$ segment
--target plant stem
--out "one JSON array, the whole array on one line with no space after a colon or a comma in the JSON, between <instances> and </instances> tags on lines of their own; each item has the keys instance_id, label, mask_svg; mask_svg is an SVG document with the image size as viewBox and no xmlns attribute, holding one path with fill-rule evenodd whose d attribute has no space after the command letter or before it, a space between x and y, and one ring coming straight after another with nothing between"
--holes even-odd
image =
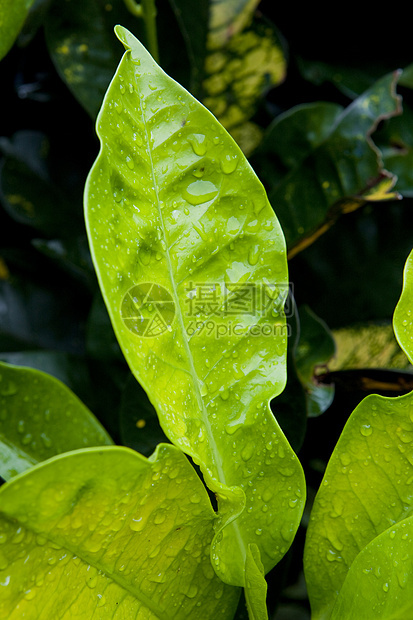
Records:
<instances>
[{"instance_id":1,"label":"plant stem","mask_svg":"<svg viewBox=\"0 0 413 620\"><path fill-rule=\"evenodd\" d=\"M159 56L157 36L156 25L156 17L157 13L155 4L155 0L143 0L139 3L134 0L124 0L126 6L131 13L137 17L143 18L145 22L146 34L147 34L148 48L155 61L159 64Z\"/></svg>"}]
</instances>

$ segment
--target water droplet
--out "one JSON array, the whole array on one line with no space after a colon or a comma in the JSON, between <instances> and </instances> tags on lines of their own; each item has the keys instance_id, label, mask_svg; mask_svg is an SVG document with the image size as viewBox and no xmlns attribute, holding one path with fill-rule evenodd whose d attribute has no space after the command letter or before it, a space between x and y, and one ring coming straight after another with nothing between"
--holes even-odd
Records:
<instances>
[{"instance_id":1,"label":"water droplet","mask_svg":"<svg viewBox=\"0 0 413 620\"><path fill-rule=\"evenodd\" d=\"M360 431L363 436L367 437L371 435L373 431L370 424L364 424L360 427Z\"/></svg>"},{"instance_id":2,"label":"water droplet","mask_svg":"<svg viewBox=\"0 0 413 620\"><path fill-rule=\"evenodd\" d=\"M140 517L134 518L130 521L129 526L132 531L138 532L143 530L145 526L146 522L146 520L144 520L142 516Z\"/></svg>"},{"instance_id":3,"label":"water droplet","mask_svg":"<svg viewBox=\"0 0 413 620\"><path fill-rule=\"evenodd\" d=\"M387 593L389 590L389 583L387 582L385 582L382 587L383 591Z\"/></svg>"},{"instance_id":4,"label":"water droplet","mask_svg":"<svg viewBox=\"0 0 413 620\"><path fill-rule=\"evenodd\" d=\"M190 134L187 139L196 155L201 156L205 155L207 148L207 143L206 136L202 134Z\"/></svg>"},{"instance_id":5,"label":"water droplet","mask_svg":"<svg viewBox=\"0 0 413 620\"><path fill-rule=\"evenodd\" d=\"M154 519L154 523L158 525L161 524L165 521L166 517L166 516L165 512L157 512L155 515Z\"/></svg>"},{"instance_id":6,"label":"water droplet","mask_svg":"<svg viewBox=\"0 0 413 620\"><path fill-rule=\"evenodd\" d=\"M134 163L133 159L129 156L127 156L126 159L126 163L129 169L134 169Z\"/></svg>"},{"instance_id":7,"label":"water droplet","mask_svg":"<svg viewBox=\"0 0 413 620\"><path fill-rule=\"evenodd\" d=\"M257 263L259 259L260 249L259 245L253 245L249 250L248 257L248 261L251 266L255 266Z\"/></svg>"},{"instance_id":8,"label":"water droplet","mask_svg":"<svg viewBox=\"0 0 413 620\"><path fill-rule=\"evenodd\" d=\"M254 444L247 444L243 449L241 452L241 457L243 461L248 461L253 456L255 447Z\"/></svg>"},{"instance_id":9,"label":"water droplet","mask_svg":"<svg viewBox=\"0 0 413 620\"><path fill-rule=\"evenodd\" d=\"M13 395L17 393L17 388L16 384L12 381L8 381L4 383L3 382L0 377L0 394L3 396L9 396Z\"/></svg>"},{"instance_id":10,"label":"water droplet","mask_svg":"<svg viewBox=\"0 0 413 620\"><path fill-rule=\"evenodd\" d=\"M229 389L221 389L220 394L221 399L225 401L228 400L228 399L230 395Z\"/></svg>"},{"instance_id":11,"label":"water droplet","mask_svg":"<svg viewBox=\"0 0 413 620\"><path fill-rule=\"evenodd\" d=\"M218 193L218 189L212 182L203 180L198 180L189 184L187 188L183 190L183 196L191 205L197 206L206 202L210 201L214 199Z\"/></svg>"},{"instance_id":12,"label":"water droplet","mask_svg":"<svg viewBox=\"0 0 413 620\"><path fill-rule=\"evenodd\" d=\"M222 171L226 174L230 174L236 170L238 163L238 159L237 155L227 153L221 161L220 163Z\"/></svg>"}]
</instances>

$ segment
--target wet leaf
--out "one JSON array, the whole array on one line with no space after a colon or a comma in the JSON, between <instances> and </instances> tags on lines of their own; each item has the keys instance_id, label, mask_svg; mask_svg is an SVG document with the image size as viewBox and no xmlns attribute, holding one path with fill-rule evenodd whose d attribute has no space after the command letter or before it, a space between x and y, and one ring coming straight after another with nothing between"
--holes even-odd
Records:
<instances>
[{"instance_id":1,"label":"wet leaf","mask_svg":"<svg viewBox=\"0 0 413 620\"><path fill-rule=\"evenodd\" d=\"M331 620L345 620L349 618L362 618L366 620L404 620L412 615L413 605L411 594L413 583L413 560L411 554L411 543L413 532L413 518L409 517L389 528L365 547L356 558L351 567L338 597L331 616Z\"/></svg>"},{"instance_id":2,"label":"wet leaf","mask_svg":"<svg viewBox=\"0 0 413 620\"><path fill-rule=\"evenodd\" d=\"M264 569L261 562L258 548L254 545L249 545L247 552L245 569L246 571L245 580L246 584L245 589L245 595L249 618L251 620L267 620L268 618L266 603L267 585L264 576Z\"/></svg>"},{"instance_id":3,"label":"wet leaf","mask_svg":"<svg viewBox=\"0 0 413 620\"><path fill-rule=\"evenodd\" d=\"M137 617L152 620L167 618L178 620L212 618L230 620L233 616L241 590L222 583L212 569L209 553L215 517L205 489L181 451L164 444L149 461L125 447L91 448L56 457L15 478L0 488L0 580L2 587L0 617L22 617L40 613L50 617Z\"/></svg>"},{"instance_id":4,"label":"wet leaf","mask_svg":"<svg viewBox=\"0 0 413 620\"><path fill-rule=\"evenodd\" d=\"M113 442L104 429L90 412L66 386L51 376L33 369L14 366L0 362L0 474L4 479L8 479L40 462L63 452L91 446L108 445Z\"/></svg>"},{"instance_id":5,"label":"wet leaf","mask_svg":"<svg viewBox=\"0 0 413 620\"><path fill-rule=\"evenodd\" d=\"M287 341L283 305L288 289L284 241L280 228L261 185L240 150L212 115L181 87L166 75L127 30L117 27L117 33L127 49L106 96L97 124L102 148L88 179L86 190L86 220L93 258L116 336L131 369L155 406L166 436L199 464L208 486L218 495L219 519L212 552L216 571L228 584L243 585L246 545L257 543L266 572L283 556L295 535L305 497L301 467L269 409L268 401L282 390L285 382L285 354Z\"/></svg>"}]
</instances>

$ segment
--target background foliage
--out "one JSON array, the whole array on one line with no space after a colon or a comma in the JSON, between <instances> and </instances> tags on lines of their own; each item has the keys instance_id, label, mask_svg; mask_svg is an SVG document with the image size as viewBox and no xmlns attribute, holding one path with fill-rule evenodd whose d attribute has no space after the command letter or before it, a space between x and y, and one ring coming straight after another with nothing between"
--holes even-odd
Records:
<instances>
[{"instance_id":1,"label":"background foliage","mask_svg":"<svg viewBox=\"0 0 413 620\"><path fill-rule=\"evenodd\" d=\"M326 24L311 8L275 8L271 2L157 0L160 65L209 107L240 144L268 191L273 206L285 230L290 253L290 276L297 308L291 319L288 386L274 404L274 412L305 467L310 499L301 530L287 557L267 576L269 612L275 620L309 618L308 603L302 575L302 550L309 509L333 448L352 409L368 394L401 395L412 389L410 365L391 333L391 317L401 290L403 266L412 245L412 178L413 116L411 54L407 26L390 25L378 12L365 23L346 13ZM103 94L123 52L112 29L119 22L147 44L144 23L129 12L123 1L35 1L14 46L1 61L2 113L0 124L0 359L44 370L61 379L92 410L115 441L149 455L164 436L144 393L131 377L112 332L91 263L83 220L83 190L86 176L99 148L93 125Z\"/></svg>"}]
</instances>

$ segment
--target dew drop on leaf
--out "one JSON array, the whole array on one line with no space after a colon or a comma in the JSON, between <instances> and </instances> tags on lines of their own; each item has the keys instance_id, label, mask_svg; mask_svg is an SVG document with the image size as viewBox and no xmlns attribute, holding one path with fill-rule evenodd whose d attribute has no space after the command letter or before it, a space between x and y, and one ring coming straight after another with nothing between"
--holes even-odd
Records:
<instances>
[{"instance_id":1,"label":"dew drop on leaf","mask_svg":"<svg viewBox=\"0 0 413 620\"><path fill-rule=\"evenodd\" d=\"M205 155L207 149L207 145L206 136L202 134L190 134L187 139L196 155L201 156Z\"/></svg>"}]
</instances>

